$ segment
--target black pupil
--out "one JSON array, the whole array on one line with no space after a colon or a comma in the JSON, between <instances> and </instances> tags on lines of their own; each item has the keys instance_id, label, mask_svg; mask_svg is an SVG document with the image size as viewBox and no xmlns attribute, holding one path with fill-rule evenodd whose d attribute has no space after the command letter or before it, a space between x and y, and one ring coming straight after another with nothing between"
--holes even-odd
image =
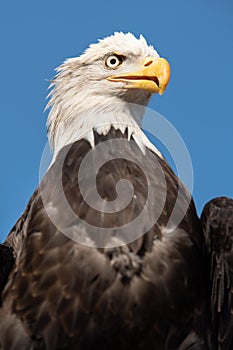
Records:
<instances>
[{"instance_id":1,"label":"black pupil","mask_svg":"<svg viewBox=\"0 0 233 350\"><path fill-rule=\"evenodd\" d=\"M117 62L116 58L112 58L110 61L111 65L115 65Z\"/></svg>"}]
</instances>

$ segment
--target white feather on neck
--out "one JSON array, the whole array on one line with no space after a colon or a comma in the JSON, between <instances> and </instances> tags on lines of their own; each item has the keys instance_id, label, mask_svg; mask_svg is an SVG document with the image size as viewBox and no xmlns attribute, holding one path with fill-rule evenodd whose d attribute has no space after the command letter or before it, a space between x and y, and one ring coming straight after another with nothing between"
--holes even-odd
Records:
<instances>
[{"instance_id":1,"label":"white feather on neck","mask_svg":"<svg viewBox=\"0 0 233 350\"><path fill-rule=\"evenodd\" d=\"M94 131L101 135L107 135L112 127L116 130L120 130L123 135L127 129L128 141L133 138L143 153L145 154L145 148L149 149L160 157L163 158L161 154L158 150L149 140L141 129L141 123L144 112L142 106L136 105L131 105L130 111L128 107L128 103L119 102L114 105L111 105L111 110L107 111L100 110L88 110L73 116L74 117L68 119L62 118L57 126L53 136L52 135L53 143L53 148L54 150L52 163L54 162L60 150L67 145L82 139L86 139L90 144L93 149L95 147L94 138ZM128 108L124 108L126 104Z\"/></svg>"}]
</instances>

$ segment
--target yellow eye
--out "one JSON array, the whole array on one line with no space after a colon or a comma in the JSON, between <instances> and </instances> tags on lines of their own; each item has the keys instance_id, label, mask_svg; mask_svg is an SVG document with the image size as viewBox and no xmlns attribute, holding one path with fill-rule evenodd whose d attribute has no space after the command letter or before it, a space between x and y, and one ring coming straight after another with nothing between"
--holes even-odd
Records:
<instances>
[{"instance_id":1,"label":"yellow eye","mask_svg":"<svg viewBox=\"0 0 233 350\"><path fill-rule=\"evenodd\" d=\"M120 65L121 65L123 61L123 57L119 55L111 54L113 55L111 55L106 58L105 65L109 68L115 69L116 68Z\"/></svg>"}]
</instances>

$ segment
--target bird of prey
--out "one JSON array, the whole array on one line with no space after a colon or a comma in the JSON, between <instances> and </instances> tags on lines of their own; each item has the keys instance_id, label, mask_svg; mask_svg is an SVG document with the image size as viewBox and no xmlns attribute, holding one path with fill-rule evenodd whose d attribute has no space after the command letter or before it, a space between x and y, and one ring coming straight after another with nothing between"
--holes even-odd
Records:
<instances>
[{"instance_id":1,"label":"bird of prey","mask_svg":"<svg viewBox=\"0 0 233 350\"><path fill-rule=\"evenodd\" d=\"M146 106L153 93L163 94L169 81L170 66L141 35L138 39L130 33L125 34L120 32L91 45L81 56L66 60L57 70L57 74L51 83L48 123L48 136L53 152L53 158L50 166L23 213L0 248L0 349L9 350L50 349L103 350L222 349L232 349L233 319L232 315L233 263L232 233L233 225L233 201L229 198L218 198L208 203L199 219L190 193L174 173L157 148L151 144L141 129L141 124Z\"/></svg>"}]
</instances>

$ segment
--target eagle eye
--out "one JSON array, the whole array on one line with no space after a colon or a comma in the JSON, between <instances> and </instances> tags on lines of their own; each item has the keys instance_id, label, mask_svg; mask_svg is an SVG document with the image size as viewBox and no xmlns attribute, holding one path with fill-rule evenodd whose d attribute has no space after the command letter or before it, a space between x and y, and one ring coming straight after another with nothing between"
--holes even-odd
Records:
<instances>
[{"instance_id":1,"label":"eagle eye","mask_svg":"<svg viewBox=\"0 0 233 350\"><path fill-rule=\"evenodd\" d=\"M123 63L123 56L115 54L112 54L106 58L105 63L106 67L113 69L117 68L117 67Z\"/></svg>"}]
</instances>

